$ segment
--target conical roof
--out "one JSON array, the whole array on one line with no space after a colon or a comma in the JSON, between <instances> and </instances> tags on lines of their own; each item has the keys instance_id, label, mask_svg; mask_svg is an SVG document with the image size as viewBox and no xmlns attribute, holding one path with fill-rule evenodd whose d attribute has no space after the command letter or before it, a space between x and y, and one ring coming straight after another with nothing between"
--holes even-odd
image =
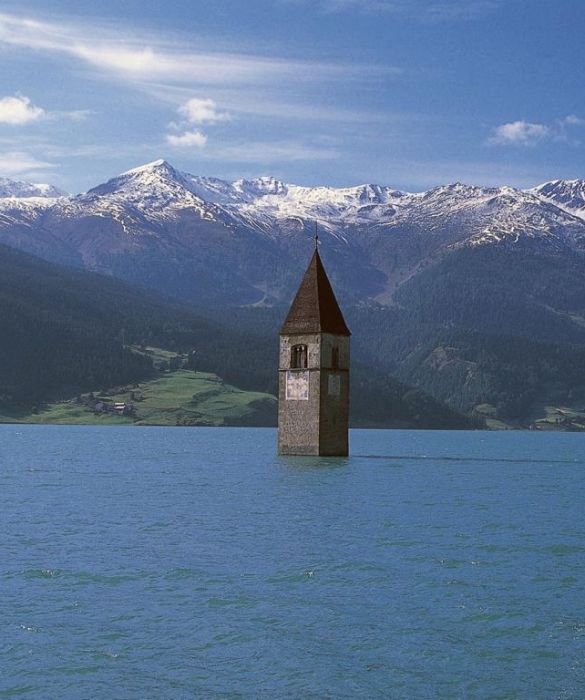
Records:
<instances>
[{"instance_id":1,"label":"conical roof","mask_svg":"<svg viewBox=\"0 0 585 700\"><path fill-rule=\"evenodd\" d=\"M321 332L347 336L351 334L346 324L321 260L319 253L316 249L312 258L283 325L280 331L281 335L312 333L317 333Z\"/></svg>"}]
</instances>

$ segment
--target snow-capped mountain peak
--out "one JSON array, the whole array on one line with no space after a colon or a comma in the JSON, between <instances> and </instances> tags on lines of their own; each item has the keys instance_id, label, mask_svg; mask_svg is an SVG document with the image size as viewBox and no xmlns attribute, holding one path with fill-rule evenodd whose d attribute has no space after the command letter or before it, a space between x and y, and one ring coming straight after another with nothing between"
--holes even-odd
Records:
<instances>
[{"instance_id":1,"label":"snow-capped mountain peak","mask_svg":"<svg viewBox=\"0 0 585 700\"><path fill-rule=\"evenodd\" d=\"M139 167L128 170L81 195L77 198L85 205L90 204L100 207L126 205L138 210L147 217L152 213L164 211L170 207L185 208L195 207L199 209L204 205L204 200L193 190L193 177L177 170L165 160L160 159Z\"/></svg>"},{"instance_id":2,"label":"snow-capped mountain peak","mask_svg":"<svg viewBox=\"0 0 585 700\"><path fill-rule=\"evenodd\" d=\"M43 210L58 222L96 216L100 222L111 220L115 229L135 237L153 231L164 237L169 230L178 230L186 221L191 227L195 220L214 222L231 230L252 230L262 237L277 240L304 229L308 232L314 221L336 241L351 243L369 232L419 232L432 237L432 248L518 242L532 240L548 245L585 247L585 180L552 181L527 191L509 187L479 187L457 182L432 188L422 193L402 192L387 186L369 183L348 187L310 186L290 184L270 176L229 181L181 172L162 158L126 171L79 196L53 198L62 192L48 186L0 179L0 211L11 220L34 222Z\"/></svg>"},{"instance_id":3,"label":"snow-capped mountain peak","mask_svg":"<svg viewBox=\"0 0 585 700\"><path fill-rule=\"evenodd\" d=\"M183 175L165 160L160 159L124 172L88 191L87 195L102 195L124 190L128 191L134 189L139 190L158 189L162 186L174 186L179 185L184 188L185 186Z\"/></svg>"},{"instance_id":4,"label":"snow-capped mountain peak","mask_svg":"<svg viewBox=\"0 0 585 700\"><path fill-rule=\"evenodd\" d=\"M23 181L0 177L0 198L17 198L21 199L28 198L42 198L51 199L66 196L65 192L54 186L46 183L32 183Z\"/></svg>"},{"instance_id":5,"label":"snow-capped mountain peak","mask_svg":"<svg viewBox=\"0 0 585 700\"><path fill-rule=\"evenodd\" d=\"M120 176L134 175L156 171L160 171L169 170L175 172L175 169L168 162L163 159L157 159L157 160L144 164L145 165L135 167L120 174Z\"/></svg>"},{"instance_id":6,"label":"snow-capped mountain peak","mask_svg":"<svg viewBox=\"0 0 585 700\"><path fill-rule=\"evenodd\" d=\"M160 159L139 167L128 170L83 194L73 198L63 204L58 215L63 218L81 215L114 218L127 234L140 235L152 224L163 225L174 218L180 212L186 210L202 219L211 220L215 218L215 207L198 196L191 185L192 177L177 170L165 160Z\"/></svg>"},{"instance_id":7,"label":"snow-capped mountain peak","mask_svg":"<svg viewBox=\"0 0 585 700\"><path fill-rule=\"evenodd\" d=\"M306 186L289 184L270 176L229 181L181 172L162 158L127 171L77 198L74 204L101 216L111 209L127 231L139 231L140 220L163 222L183 214L240 226L251 227L264 235L277 236L281 228L298 227L299 222L319 221L319 225L338 239L348 241L348 230L357 227L382 226L386 228L403 226L434 232L451 226L448 245L482 244L496 242L514 242L527 237L561 241L580 234L567 233L564 237L560 232L568 223L569 203L574 217L580 203L579 183L572 183L571 198L565 196L567 203L553 201L551 193L540 188L525 191L509 187L480 187L457 182L435 187L423 193L407 193L385 186L368 183L352 187Z\"/></svg>"}]
</instances>

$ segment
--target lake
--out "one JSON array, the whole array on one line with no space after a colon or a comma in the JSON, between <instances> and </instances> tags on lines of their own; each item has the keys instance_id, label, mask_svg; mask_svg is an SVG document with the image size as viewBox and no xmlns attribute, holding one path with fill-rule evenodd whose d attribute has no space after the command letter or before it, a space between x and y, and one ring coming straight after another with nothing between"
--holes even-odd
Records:
<instances>
[{"instance_id":1,"label":"lake","mask_svg":"<svg viewBox=\"0 0 585 700\"><path fill-rule=\"evenodd\" d=\"M78 699L171 698L366 698L561 699L585 698L585 436L576 434L388 431L352 431L350 458L278 458L273 429L67 427L0 425L0 698Z\"/></svg>"}]
</instances>

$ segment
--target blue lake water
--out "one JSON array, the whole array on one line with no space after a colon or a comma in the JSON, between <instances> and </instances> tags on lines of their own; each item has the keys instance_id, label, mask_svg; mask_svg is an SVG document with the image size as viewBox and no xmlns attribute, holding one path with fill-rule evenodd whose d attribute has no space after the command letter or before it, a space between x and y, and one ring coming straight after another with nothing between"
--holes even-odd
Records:
<instances>
[{"instance_id":1,"label":"blue lake water","mask_svg":"<svg viewBox=\"0 0 585 700\"><path fill-rule=\"evenodd\" d=\"M80 699L167 698L345 698L584 699L585 695L585 436L572 434L384 431L352 431L352 457L341 459L280 458L275 455L275 431L268 429L209 429L0 426L0 698Z\"/></svg>"}]
</instances>

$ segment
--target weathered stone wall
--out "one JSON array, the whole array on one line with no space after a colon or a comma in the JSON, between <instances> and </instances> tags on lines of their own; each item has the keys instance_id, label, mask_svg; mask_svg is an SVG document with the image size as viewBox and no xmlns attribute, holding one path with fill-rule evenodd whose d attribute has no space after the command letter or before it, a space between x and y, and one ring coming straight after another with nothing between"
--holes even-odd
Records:
<instances>
[{"instance_id":1,"label":"weathered stone wall","mask_svg":"<svg viewBox=\"0 0 585 700\"><path fill-rule=\"evenodd\" d=\"M319 451L320 455L347 455L349 450L348 439L349 417L349 372L350 354L349 337L323 334L321 346L321 369ZM339 348L339 360L337 368L332 367L333 348Z\"/></svg>"},{"instance_id":2,"label":"weathered stone wall","mask_svg":"<svg viewBox=\"0 0 585 700\"><path fill-rule=\"evenodd\" d=\"M280 454L303 455L319 455L320 377L320 335L315 333L310 335L281 336L280 343L279 376L278 449ZM308 377L308 400L286 400L286 394L287 372L297 375L304 372ZM299 370L291 369L291 351L292 345L303 344L307 346L308 357L306 370Z\"/></svg>"},{"instance_id":3,"label":"weathered stone wall","mask_svg":"<svg viewBox=\"0 0 585 700\"><path fill-rule=\"evenodd\" d=\"M313 455L343 455L348 453L349 397L349 337L326 334L281 336L279 366L279 412L278 445L280 454ZM291 369L291 347L298 344L307 345L308 355L307 369ZM295 396L305 396L303 389L305 378L308 384L308 394L305 399L287 399L287 371L292 380ZM337 368L333 367L333 348L339 349Z\"/></svg>"},{"instance_id":4,"label":"weathered stone wall","mask_svg":"<svg viewBox=\"0 0 585 700\"><path fill-rule=\"evenodd\" d=\"M312 368L316 369L320 368L321 356L321 338L320 334L308 334L306 335L280 336L280 343L279 370L285 370L290 368L291 356L291 350L294 345L306 345L308 352L308 368Z\"/></svg>"},{"instance_id":5,"label":"weathered stone wall","mask_svg":"<svg viewBox=\"0 0 585 700\"><path fill-rule=\"evenodd\" d=\"M338 336L324 333L321 335L320 350L320 366L323 368L332 368L333 348L339 348L339 360L338 369L349 370L350 363L349 344L350 339L346 336Z\"/></svg>"}]
</instances>

